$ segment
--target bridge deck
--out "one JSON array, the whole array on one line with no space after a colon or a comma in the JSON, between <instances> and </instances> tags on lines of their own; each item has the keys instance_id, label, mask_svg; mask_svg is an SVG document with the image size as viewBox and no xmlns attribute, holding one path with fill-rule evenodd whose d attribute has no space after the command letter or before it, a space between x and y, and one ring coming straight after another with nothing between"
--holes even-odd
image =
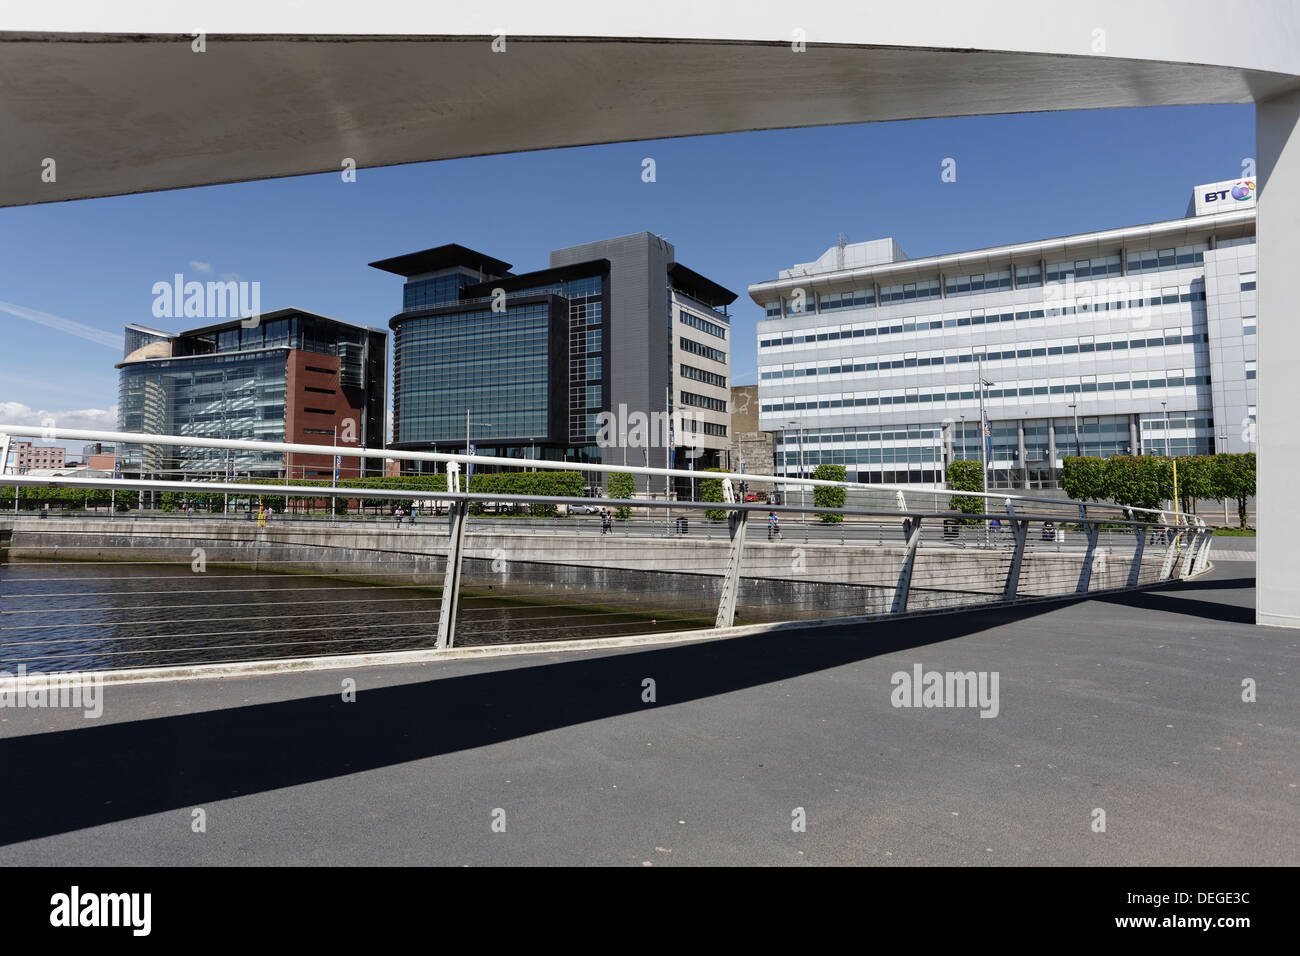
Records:
<instances>
[{"instance_id":1,"label":"bridge deck","mask_svg":"<svg viewBox=\"0 0 1300 956\"><path fill-rule=\"evenodd\" d=\"M1297 743L1300 738L1300 651L1288 631L1253 627L1254 564L1226 564L1196 581L1107 598L652 649L357 670L358 702L339 701L340 671L221 681L108 687L102 719L56 710L0 710L0 758L11 782L0 797L0 863L598 864L1300 864ZM999 671L999 715L982 720L973 709L895 709L889 677L918 663L928 670ZM1241 682L1251 676L1259 683L1258 703L1241 702ZM1093 808L1106 810L1107 833L1090 832ZM191 810L205 808L207 833L191 832ZM807 833L790 830L794 808L806 808ZM657 703L642 703L642 679L656 681ZM505 810L506 832L490 829L496 808Z\"/></svg>"}]
</instances>

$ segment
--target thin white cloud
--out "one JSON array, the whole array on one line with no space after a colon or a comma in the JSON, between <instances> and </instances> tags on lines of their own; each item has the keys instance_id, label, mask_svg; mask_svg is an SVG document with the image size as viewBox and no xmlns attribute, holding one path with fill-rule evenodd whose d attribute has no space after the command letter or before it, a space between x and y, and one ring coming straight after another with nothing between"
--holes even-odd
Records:
<instances>
[{"instance_id":1,"label":"thin white cloud","mask_svg":"<svg viewBox=\"0 0 1300 956\"><path fill-rule=\"evenodd\" d=\"M242 281L242 275L235 272L220 273L220 279L227 282L234 281Z\"/></svg>"},{"instance_id":2,"label":"thin white cloud","mask_svg":"<svg viewBox=\"0 0 1300 956\"><path fill-rule=\"evenodd\" d=\"M0 425L14 425L86 430L117 431L118 410L116 405L108 409L53 410L37 409L18 402L0 402Z\"/></svg>"},{"instance_id":3,"label":"thin white cloud","mask_svg":"<svg viewBox=\"0 0 1300 956\"><path fill-rule=\"evenodd\" d=\"M0 311L34 323L76 336L95 343L120 350L124 348L124 339L122 335L95 328L75 321L10 303L0 301Z\"/></svg>"},{"instance_id":4,"label":"thin white cloud","mask_svg":"<svg viewBox=\"0 0 1300 956\"><path fill-rule=\"evenodd\" d=\"M212 267L211 263L194 260L189 260L189 265L198 272L209 273L212 271Z\"/></svg>"}]
</instances>

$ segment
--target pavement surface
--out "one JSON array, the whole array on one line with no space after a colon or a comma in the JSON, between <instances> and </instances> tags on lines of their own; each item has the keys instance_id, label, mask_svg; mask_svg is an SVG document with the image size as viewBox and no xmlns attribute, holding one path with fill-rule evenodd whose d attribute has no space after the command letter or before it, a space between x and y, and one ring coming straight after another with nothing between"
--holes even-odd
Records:
<instances>
[{"instance_id":1,"label":"pavement surface","mask_svg":"<svg viewBox=\"0 0 1300 956\"><path fill-rule=\"evenodd\" d=\"M1196 580L1118 596L634 650L558 654L235 679L104 687L104 715L95 721L70 710L0 708L0 864L525 864L688 865L945 864L1296 865L1300 858L1300 632L1253 626L1254 564L1223 564ZM983 718L974 707L894 707L893 673L929 670L998 673L997 717ZM342 681L356 679L356 702L342 701ZM1242 701L1247 678L1258 686L1255 702Z\"/></svg>"}]
</instances>

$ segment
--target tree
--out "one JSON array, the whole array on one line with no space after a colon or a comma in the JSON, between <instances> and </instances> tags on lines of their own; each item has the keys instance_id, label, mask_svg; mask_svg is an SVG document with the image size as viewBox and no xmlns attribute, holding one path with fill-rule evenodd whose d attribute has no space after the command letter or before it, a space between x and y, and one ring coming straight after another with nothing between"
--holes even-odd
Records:
<instances>
[{"instance_id":1,"label":"tree","mask_svg":"<svg viewBox=\"0 0 1300 956\"><path fill-rule=\"evenodd\" d=\"M983 492L983 479L980 462L976 461L955 460L949 463L946 472L948 484L954 491ZM967 514L984 514L984 498L967 495L955 495L950 498L949 508Z\"/></svg>"},{"instance_id":2,"label":"tree","mask_svg":"<svg viewBox=\"0 0 1300 956\"><path fill-rule=\"evenodd\" d=\"M1064 490L1072 500L1099 501L1110 497L1107 481L1105 460L1097 457L1080 457L1068 456L1063 458L1062 479Z\"/></svg>"},{"instance_id":3,"label":"tree","mask_svg":"<svg viewBox=\"0 0 1300 956\"><path fill-rule=\"evenodd\" d=\"M846 489L842 487L816 486L814 490L814 505L819 508L843 508L846 500ZM847 480L847 473L844 466L835 464L821 464L815 470L812 477L817 480L842 482ZM821 522L829 524L840 523L845 519L841 513L823 513L818 516Z\"/></svg>"},{"instance_id":4,"label":"tree","mask_svg":"<svg viewBox=\"0 0 1300 956\"><path fill-rule=\"evenodd\" d=\"M635 484L633 476L627 473L611 473L607 476L606 487L606 492L609 498L629 500L635 496ZM620 519L626 519L630 517L630 506L620 506L615 508L615 516Z\"/></svg>"},{"instance_id":5,"label":"tree","mask_svg":"<svg viewBox=\"0 0 1300 956\"><path fill-rule=\"evenodd\" d=\"M716 478L700 478L700 500L707 502L720 502L724 501L722 479ZM721 521L726 519L727 513L724 509L708 509L703 513L708 520ZM717 473L726 471L721 468L711 468L704 471Z\"/></svg>"},{"instance_id":6,"label":"tree","mask_svg":"<svg viewBox=\"0 0 1300 956\"><path fill-rule=\"evenodd\" d=\"M1164 501L1173 498L1171 459L1155 456L1133 456L1115 455L1105 461L1105 488L1107 495L1118 504L1132 507L1159 510Z\"/></svg>"},{"instance_id":7,"label":"tree","mask_svg":"<svg viewBox=\"0 0 1300 956\"><path fill-rule=\"evenodd\" d=\"M1240 528L1246 527L1247 513L1247 499L1256 494L1256 457L1254 453L1244 454L1221 454L1214 456L1212 483L1216 492L1215 497L1235 499L1237 503Z\"/></svg>"},{"instance_id":8,"label":"tree","mask_svg":"<svg viewBox=\"0 0 1300 956\"><path fill-rule=\"evenodd\" d=\"M1216 498L1216 484L1214 476L1214 456L1202 456L1179 457L1176 462L1178 491L1181 503L1180 510L1193 513L1196 500Z\"/></svg>"}]
</instances>

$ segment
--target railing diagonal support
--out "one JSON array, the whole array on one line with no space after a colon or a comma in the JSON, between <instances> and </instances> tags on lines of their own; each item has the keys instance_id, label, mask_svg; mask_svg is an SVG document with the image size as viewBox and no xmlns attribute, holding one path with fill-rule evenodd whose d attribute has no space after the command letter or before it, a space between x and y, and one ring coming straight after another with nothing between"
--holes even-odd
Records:
<instances>
[{"instance_id":1,"label":"railing diagonal support","mask_svg":"<svg viewBox=\"0 0 1300 956\"><path fill-rule=\"evenodd\" d=\"M903 613L907 608L911 581L916 552L921 535L922 518L918 516L904 519L904 530L907 537L906 548L892 602L891 613Z\"/></svg>"},{"instance_id":2,"label":"railing diagonal support","mask_svg":"<svg viewBox=\"0 0 1300 956\"><path fill-rule=\"evenodd\" d=\"M1089 589L1099 534L1099 530L1095 522L1089 522L1087 514L1087 509L1085 505L1080 505L1079 509L1081 521L1087 538L1087 547L1076 588L1076 593L1086 593Z\"/></svg>"},{"instance_id":3,"label":"railing diagonal support","mask_svg":"<svg viewBox=\"0 0 1300 956\"><path fill-rule=\"evenodd\" d=\"M734 624L746 531L748 510L739 510L728 513L728 528L731 540L730 551L715 623L715 627L729 627Z\"/></svg>"},{"instance_id":4,"label":"railing diagonal support","mask_svg":"<svg viewBox=\"0 0 1300 956\"><path fill-rule=\"evenodd\" d=\"M1128 587L1132 588L1139 585L1144 549L1149 528L1147 524L1135 524L1136 545L1135 551L1127 583Z\"/></svg>"},{"instance_id":5,"label":"railing diagonal support","mask_svg":"<svg viewBox=\"0 0 1300 956\"><path fill-rule=\"evenodd\" d=\"M464 539L468 513L468 501L453 501L449 507L449 534L447 555L437 634L436 647L440 649L451 648L454 644L456 620L459 607L459 595L464 547Z\"/></svg>"}]
</instances>

